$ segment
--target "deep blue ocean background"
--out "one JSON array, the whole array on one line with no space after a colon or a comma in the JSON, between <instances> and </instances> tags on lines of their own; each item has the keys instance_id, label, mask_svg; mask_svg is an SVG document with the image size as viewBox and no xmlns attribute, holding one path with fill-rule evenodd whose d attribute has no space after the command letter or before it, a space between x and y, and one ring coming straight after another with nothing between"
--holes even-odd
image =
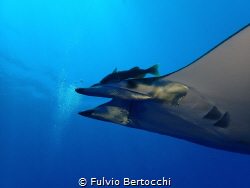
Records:
<instances>
[{"instance_id":1,"label":"deep blue ocean background","mask_svg":"<svg viewBox=\"0 0 250 188\"><path fill-rule=\"evenodd\" d=\"M120 125L90 119L80 116L76 112L92 108L109 100L95 97L82 96L74 92L75 87L88 87L98 82L117 67L121 70L127 70L135 66L145 69L160 62L159 72L163 75L177 70L187 65L205 53L219 43L249 23L250 19L250 1L239 1L235 0L223 1L123 0L33 0L0 0L0 184L0 188L12 188L16 187L35 188L69 188L79 187L78 178L113 178L121 181L125 178L138 179L160 179L164 177L172 179L172 187L180 188L185 187L202 188L215 187L249 187L250 156L213 149L198 145L182 140L141 130L124 127Z\"/></svg>"}]
</instances>

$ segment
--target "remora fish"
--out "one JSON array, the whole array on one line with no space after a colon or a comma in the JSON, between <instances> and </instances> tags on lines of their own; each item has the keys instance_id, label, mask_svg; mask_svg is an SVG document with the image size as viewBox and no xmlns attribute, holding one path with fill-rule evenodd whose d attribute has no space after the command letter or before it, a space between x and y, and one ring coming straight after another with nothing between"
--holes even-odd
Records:
<instances>
[{"instance_id":1,"label":"remora fish","mask_svg":"<svg viewBox=\"0 0 250 188\"><path fill-rule=\"evenodd\" d=\"M117 68L110 74L105 77L101 80L99 84L105 84L117 82L128 79L129 78L141 78L145 77L147 73L157 76L159 76L158 68L159 64L155 64L155 65L147 69L141 69L137 66L126 71L117 71Z\"/></svg>"}]
</instances>

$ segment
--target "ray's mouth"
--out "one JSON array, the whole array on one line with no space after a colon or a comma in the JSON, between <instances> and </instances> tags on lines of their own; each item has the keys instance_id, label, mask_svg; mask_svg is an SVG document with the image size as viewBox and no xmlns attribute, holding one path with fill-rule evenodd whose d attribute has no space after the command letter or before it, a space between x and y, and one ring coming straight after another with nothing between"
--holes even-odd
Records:
<instances>
[{"instance_id":1,"label":"ray's mouth","mask_svg":"<svg viewBox=\"0 0 250 188\"><path fill-rule=\"evenodd\" d=\"M127 99L126 99L128 94L133 95L133 91L125 90L121 88L108 86L99 85L94 87L86 88L79 88L75 89L76 92L80 94L99 97L112 98L112 100L106 103L100 105L94 108L87 110L78 112L79 115L99 120L125 125L130 122L130 121L129 117L133 102L133 100ZM120 94L122 93L126 92L125 93L127 94Z\"/></svg>"},{"instance_id":2,"label":"ray's mouth","mask_svg":"<svg viewBox=\"0 0 250 188\"><path fill-rule=\"evenodd\" d=\"M135 101L152 100L158 103L166 104L176 106L178 106L182 100L186 95L189 87L173 82L169 81L162 85L161 83L153 84L154 78L153 80L143 79L143 81L140 79L128 80L124 80L119 82L106 84L96 84L88 88L79 88L75 89L76 92L83 95L99 97L109 98L113 99L110 102L106 103L89 110L79 112L80 115L97 119L96 116L105 113L105 117L112 116L119 116L118 110L125 111L129 112L131 107L132 102L130 101ZM95 114L95 117L92 115ZM113 119L116 117L112 117Z\"/></svg>"}]
</instances>

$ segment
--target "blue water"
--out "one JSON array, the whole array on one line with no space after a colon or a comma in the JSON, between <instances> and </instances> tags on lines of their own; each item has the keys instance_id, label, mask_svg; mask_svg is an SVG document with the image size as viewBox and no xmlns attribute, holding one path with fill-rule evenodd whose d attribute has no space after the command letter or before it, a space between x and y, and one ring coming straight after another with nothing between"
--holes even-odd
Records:
<instances>
[{"instance_id":1,"label":"blue water","mask_svg":"<svg viewBox=\"0 0 250 188\"><path fill-rule=\"evenodd\" d=\"M159 72L163 75L174 71L188 64L249 23L250 18L249 1L199 1L107 0L75 0L69 1L43 0L29 1L0 0L0 127L0 188L24 187L29 188L42 188L46 187L57 188L69 188L79 187L78 182L79 178L90 178L122 180L124 178L157 180L163 177L171 178L172 186L177 188L188 187L249 187L250 156L246 155L222 151L197 145L186 141L140 130L124 127L120 125L89 119L78 115L77 112L91 108L101 104L108 100L92 97L82 96L74 92L75 87L88 87L99 81L117 67L121 70L127 70L135 66L146 68L160 62Z\"/></svg>"}]
</instances>

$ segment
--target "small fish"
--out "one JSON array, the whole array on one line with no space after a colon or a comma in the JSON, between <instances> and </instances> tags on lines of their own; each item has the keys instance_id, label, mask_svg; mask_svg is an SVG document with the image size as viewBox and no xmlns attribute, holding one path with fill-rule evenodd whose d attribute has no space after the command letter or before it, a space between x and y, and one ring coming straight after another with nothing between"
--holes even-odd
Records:
<instances>
[{"instance_id":1,"label":"small fish","mask_svg":"<svg viewBox=\"0 0 250 188\"><path fill-rule=\"evenodd\" d=\"M147 69L141 69L137 66L126 71L117 71L117 68L110 74L103 78L100 82L101 83L95 84L95 85L111 83L118 82L122 80L125 80L129 78L141 78L145 77L148 73L153 75L158 76L160 75L158 71L158 68L159 64L155 64L155 65Z\"/></svg>"}]
</instances>

